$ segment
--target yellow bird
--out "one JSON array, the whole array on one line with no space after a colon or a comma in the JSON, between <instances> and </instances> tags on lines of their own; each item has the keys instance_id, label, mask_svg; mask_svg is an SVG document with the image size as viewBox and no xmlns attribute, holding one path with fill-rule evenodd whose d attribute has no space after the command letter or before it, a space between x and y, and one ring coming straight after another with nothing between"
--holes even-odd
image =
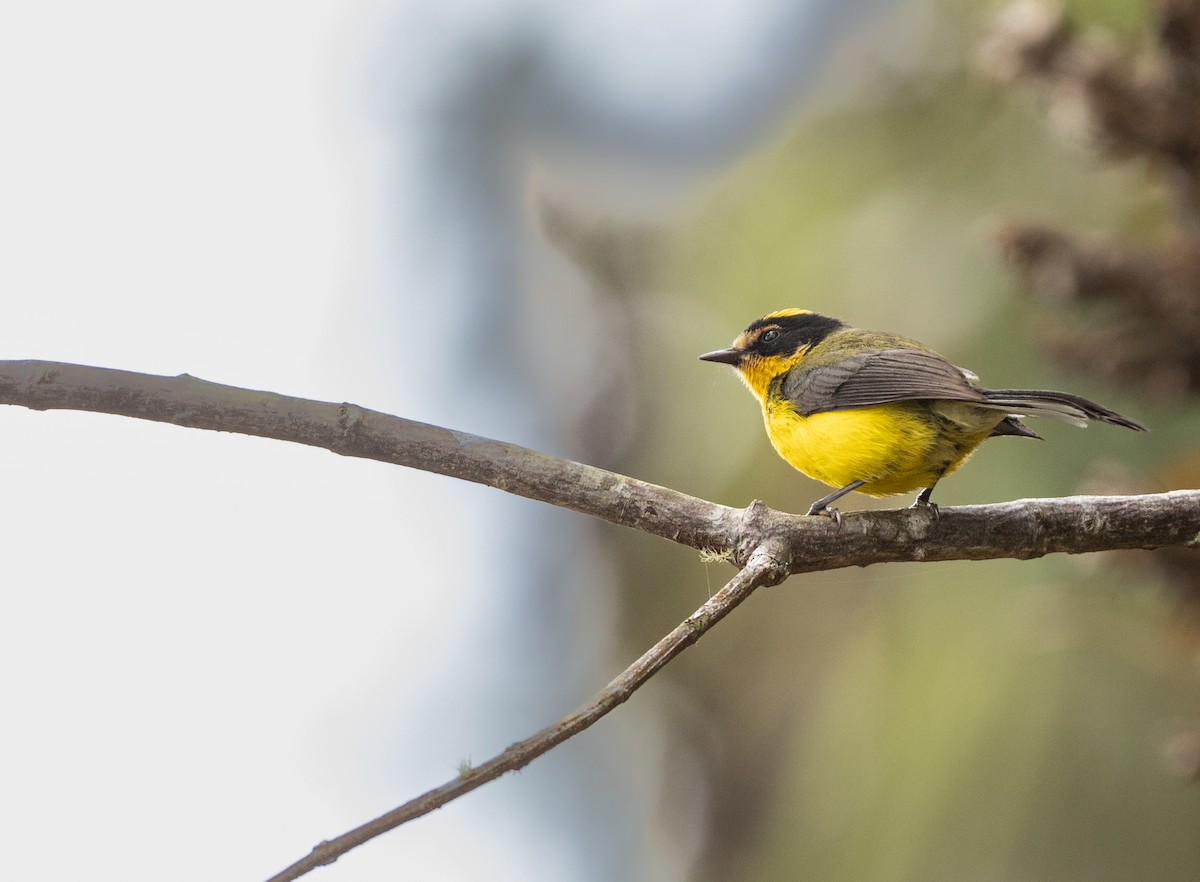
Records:
<instances>
[{"instance_id":1,"label":"yellow bird","mask_svg":"<svg viewBox=\"0 0 1200 882\"><path fill-rule=\"evenodd\" d=\"M920 343L893 334L855 329L834 318L799 309L785 309L756 320L733 341L732 347L700 355L701 360L730 364L762 405L767 434L779 455L803 474L838 489L813 503L807 514L840 517L829 504L853 491L876 497L921 490L912 506L938 510L929 497L938 480L959 468L985 439L999 434L1040 438L1019 420L1025 416L1047 416L1083 427L1091 419L1145 432L1141 424L1082 397L1054 391L981 388L975 375L953 364Z\"/></svg>"}]
</instances>

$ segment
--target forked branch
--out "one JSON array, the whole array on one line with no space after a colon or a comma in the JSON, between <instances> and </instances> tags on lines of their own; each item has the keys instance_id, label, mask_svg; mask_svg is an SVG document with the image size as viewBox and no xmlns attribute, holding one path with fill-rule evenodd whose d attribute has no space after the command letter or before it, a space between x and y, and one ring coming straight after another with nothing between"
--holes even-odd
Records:
<instances>
[{"instance_id":1,"label":"forked branch","mask_svg":"<svg viewBox=\"0 0 1200 882\"><path fill-rule=\"evenodd\" d=\"M922 510L846 513L839 522L772 511L757 501L745 509L727 507L618 474L497 441L399 418L350 404L327 403L216 384L185 375L167 377L42 361L0 361L0 403L34 408L82 410L285 440L473 481L657 535L691 547L726 554L741 570L725 587L576 712L447 783L339 837L320 843L311 853L270 880L293 880L360 844L526 764L606 715L760 586L777 584L792 574L885 562L1038 557L1050 553L1175 546L1200 547L1200 490L1140 496L1077 497L942 508L939 520Z\"/></svg>"}]
</instances>

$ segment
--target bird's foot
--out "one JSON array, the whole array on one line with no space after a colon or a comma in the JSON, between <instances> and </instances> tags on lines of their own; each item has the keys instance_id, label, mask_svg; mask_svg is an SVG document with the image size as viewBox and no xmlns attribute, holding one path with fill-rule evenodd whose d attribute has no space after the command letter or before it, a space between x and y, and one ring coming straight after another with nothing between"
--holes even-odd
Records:
<instances>
[{"instance_id":1,"label":"bird's foot","mask_svg":"<svg viewBox=\"0 0 1200 882\"><path fill-rule=\"evenodd\" d=\"M833 520L835 524L840 525L842 520L842 515L838 509L830 506L824 505L819 501L811 506L807 513L808 516L818 516L827 517Z\"/></svg>"},{"instance_id":2,"label":"bird's foot","mask_svg":"<svg viewBox=\"0 0 1200 882\"><path fill-rule=\"evenodd\" d=\"M841 524L841 515L836 508L829 507L831 503L839 499L848 493L857 489L866 483L862 480L856 480L818 500L813 503L807 513L810 516L821 516L830 517L837 524Z\"/></svg>"},{"instance_id":3,"label":"bird's foot","mask_svg":"<svg viewBox=\"0 0 1200 882\"><path fill-rule=\"evenodd\" d=\"M935 521L940 520L940 509L938 504L931 502L923 492L909 507L909 509L923 509L929 511L932 515Z\"/></svg>"}]
</instances>

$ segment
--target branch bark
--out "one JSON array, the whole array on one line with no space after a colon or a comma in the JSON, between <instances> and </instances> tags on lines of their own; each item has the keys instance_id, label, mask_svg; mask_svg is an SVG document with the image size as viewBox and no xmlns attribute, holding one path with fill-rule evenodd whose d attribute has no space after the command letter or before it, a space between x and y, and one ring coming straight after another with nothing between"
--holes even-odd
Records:
<instances>
[{"instance_id":1,"label":"branch bark","mask_svg":"<svg viewBox=\"0 0 1200 882\"><path fill-rule=\"evenodd\" d=\"M284 882L337 859L348 850L526 764L601 719L762 585L776 585L792 574L885 562L1039 557L1048 553L1176 546L1200 548L1200 490L1127 497L1075 497L944 508L937 520L926 510L845 513L840 521L776 512L757 501L741 511L601 469L549 456L518 446L399 418L345 403L327 403L210 383L187 375L166 377L43 361L0 361L0 403L39 409L68 409L114 414L202 429L236 432L321 447L342 455L368 458L473 481L657 535L699 549L726 553L742 569L725 587L576 712L452 780L339 837L318 844L310 854L269 880Z\"/></svg>"},{"instance_id":2,"label":"branch bark","mask_svg":"<svg viewBox=\"0 0 1200 882\"><path fill-rule=\"evenodd\" d=\"M885 562L1038 557L1053 552L1073 553L1195 544L1200 533L1200 490L1130 497L1079 497L942 508L940 520L920 510L844 513L840 526L828 519L776 512L756 502L744 510L724 506L609 471L543 454L523 447L396 417L347 403L330 403L216 384L185 375L169 377L42 361L0 361L0 403L41 410L64 409L114 414L195 428L241 433L319 447L341 454L411 467L479 483L657 535L697 549L725 553L740 567L766 539L779 539L789 546L792 574Z\"/></svg>"},{"instance_id":3,"label":"branch bark","mask_svg":"<svg viewBox=\"0 0 1200 882\"><path fill-rule=\"evenodd\" d=\"M735 531L739 511L598 468L542 454L523 447L388 415L347 403L330 403L217 384L184 374L170 377L45 361L0 361L0 403L40 410L64 409L112 414L202 429L239 433L319 447L344 455L401 465L471 481L659 535L695 548L725 549L725 539Z\"/></svg>"}]
</instances>

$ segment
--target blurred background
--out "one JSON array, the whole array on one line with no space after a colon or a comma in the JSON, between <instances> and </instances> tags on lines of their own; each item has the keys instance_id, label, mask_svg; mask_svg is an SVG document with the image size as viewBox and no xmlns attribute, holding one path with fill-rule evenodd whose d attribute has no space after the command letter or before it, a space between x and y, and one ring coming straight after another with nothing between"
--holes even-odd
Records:
<instances>
[{"instance_id":1,"label":"blurred background","mask_svg":"<svg viewBox=\"0 0 1200 882\"><path fill-rule=\"evenodd\" d=\"M1060 388L1093 397L1152 426L1150 435L1039 424L1045 444L999 438L938 489L941 505L1200 486L1200 247L1200 10L1193 1L991 5L957 0L598 2L584 8L536 0L209 3L193 9L122 0L6 9L0 31L1 354L172 374L372 407L590 462L719 502L801 511L825 490L793 472L769 449L755 403L727 371L696 361L764 312L797 305L921 339L995 387ZM672 545L487 489L281 444L98 415L1 410L0 818L14 877L51 880L120 868L123 879L263 879L330 838L450 778L572 710L719 588L734 571ZM878 567L798 577L758 595L601 724L525 769L357 850L313 879L1194 880L1200 872L1200 579L1194 553ZM848 508L909 503L854 498Z\"/></svg>"}]
</instances>

